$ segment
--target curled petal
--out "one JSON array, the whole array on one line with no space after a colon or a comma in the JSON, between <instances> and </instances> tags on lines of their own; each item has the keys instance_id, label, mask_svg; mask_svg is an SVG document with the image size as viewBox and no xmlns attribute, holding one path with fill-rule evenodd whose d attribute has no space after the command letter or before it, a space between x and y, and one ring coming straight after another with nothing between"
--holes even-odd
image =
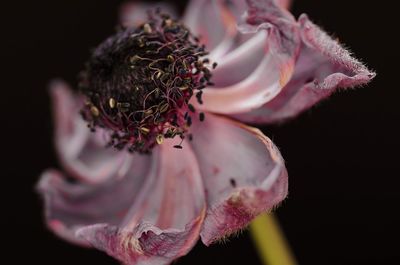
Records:
<instances>
[{"instance_id":1,"label":"curled petal","mask_svg":"<svg viewBox=\"0 0 400 265\"><path fill-rule=\"evenodd\" d=\"M376 74L370 71L361 63L352 57L348 51L341 47L339 43L331 38L324 32L310 21L306 15L302 15L299 20L302 40L303 42L299 58L295 67L295 71L291 80L277 97L260 108L244 114L235 115L235 118L248 122L257 123L271 123L287 119L295 116L323 99L327 97L340 88L349 88L368 83Z\"/></svg>"},{"instance_id":2,"label":"curled petal","mask_svg":"<svg viewBox=\"0 0 400 265\"><path fill-rule=\"evenodd\" d=\"M182 229L168 229L162 230L151 224L141 224L130 230L105 224L98 224L82 228L77 231L77 236L83 238L92 244L96 248L103 251L124 263L128 265L139 264L169 264L175 259L186 254L193 246L197 242L201 224L203 223L204 213L193 220Z\"/></svg>"},{"instance_id":3,"label":"curled petal","mask_svg":"<svg viewBox=\"0 0 400 265\"><path fill-rule=\"evenodd\" d=\"M222 87L205 88L202 96L204 104L199 104L193 100L193 104L197 106L197 108L211 112L225 114L241 113L255 109L261 106L275 97L287 83L292 74L295 57L295 51L288 53L282 52L277 45L278 32L275 28L267 27L265 34L259 34L255 40L262 38L269 38L265 43L256 43L254 46L259 49L247 52L263 53L261 61L254 70L244 79L234 84ZM235 79L244 75L241 74L234 76L234 72L240 72L241 68L241 62L236 65L232 65L228 68L234 68L233 72L226 71L224 74L229 74ZM229 58L233 61L241 61L233 56ZM221 72L225 70L221 68Z\"/></svg>"},{"instance_id":4,"label":"curled petal","mask_svg":"<svg viewBox=\"0 0 400 265\"><path fill-rule=\"evenodd\" d=\"M251 36L254 36L250 38L234 50L230 52L219 61L218 62L218 66L213 72L213 76L212 81L218 88L222 88L234 85L242 81L252 74L256 70L266 53L265 49L268 39L265 31L261 31Z\"/></svg>"},{"instance_id":5,"label":"curled petal","mask_svg":"<svg viewBox=\"0 0 400 265\"><path fill-rule=\"evenodd\" d=\"M123 4L120 9L120 24L125 27L136 27L144 23L148 20L148 11L158 8L175 18L177 17L177 13L174 6L168 4L164 2L152 3L148 3L144 1L137 1L135 2L131 1Z\"/></svg>"},{"instance_id":6,"label":"curled petal","mask_svg":"<svg viewBox=\"0 0 400 265\"><path fill-rule=\"evenodd\" d=\"M275 97L288 82L293 72L294 63L298 53L300 43L298 31L294 20L287 12L280 9L272 1L267 9L260 10L251 5L248 12L247 23L240 26L240 29L243 34L253 34L254 36L238 48L226 55L222 60L214 75L216 82L216 87L211 87L204 89L203 96L203 104L199 104L193 99L193 103L197 108L211 112L225 114L242 113L258 108Z\"/></svg>"},{"instance_id":7,"label":"curled petal","mask_svg":"<svg viewBox=\"0 0 400 265\"><path fill-rule=\"evenodd\" d=\"M198 159L206 191L206 197L208 206L206 218L201 233L202 241L207 245L246 226L253 218L262 212L269 210L284 199L287 193L287 174L282 157L272 142L257 129L252 128L225 118L219 117L208 113L204 122L195 122L192 126L193 139L192 145Z\"/></svg>"},{"instance_id":8,"label":"curled petal","mask_svg":"<svg viewBox=\"0 0 400 265\"><path fill-rule=\"evenodd\" d=\"M322 88L326 88L334 86L345 87L355 87L353 86L364 84L370 81L375 74L367 69L363 64L351 56L351 54L336 41L331 38L323 31L309 20L307 16L303 14L299 17L299 22L301 30L301 35L303 42L307 47L316 51L322 56L326 57L333 64L338 67L340 67L343 73L335 73L330 76L329 77L322 86ZM350 79L342 76L346 74L351 74Z\"/></svg>"},{"instance_id":9,"label":"curled petal","mask_svg":"<svg viewBox=\"0 0 400 265\"><path fill-rule=\"evenodd\" d=\"M77 182L72 183L67 180L63 174L55 170L49 170L43 173L37 188L43 197L45 202L45 212L46 222L49 228L55 233L68 241L86 246L88 242L78 239L75 235L75 231L83 226L99 223L108 223L114 225L120 224L122 222L140 190L151 165L150 157L135 155L134 160L134 167L129 170L129 174L123 178L110 178L109 180L97 185L77 183Z\"/></svg>"},{"instance_id":10,"label":"curled petal","mask_svg":"<svg viewBox=\"0 0 400 265\"><path fill-rule=\"evenodd\" d=\"M248 7L248 13L246 19L248 24L253 25L257 25L265 22L269 22L273 24L280 25L278 26L284 28L291 25L287 22L295 22L294 18L291 13L281 7L283 5L282 1L268 0L246 0ZM282 32L283 35L291 34L291 32Z\"/></svg>"},{"instance_id":11,"label":"curled petal","mask_svg":"<svg viewBox=\"0 0 400 265\"><path fill-rule=\"evenodd\" d=\"M185 13L184 19L185 23L191 30L194 34L200 37L201 43L205 44L210 52L209 56L212 60L217 61L231 49L235 46L238 37L237 22L239 18L245 10L246 6L245 2L240 0L227 1L215 0L191 0L189 3Z\"/></svg>"},{"instance_id":12,"label":"curled petal","mask_svg":"<svg viewBox=\"0 0 400 265\"><path fill-rule=\"evenodd\" d=\"M128 213L124 216L124 221L117 225L111 223L99 224L83 227L77 231L77 236L86 240L95 247L106 252L126 264L165 264L187 253L197 241L199 233L205 214L205 205L204 192L200 173L196 159L189 145L184 143L184 148L180 150L173 148L172 140L167 140L153 152L153 164L145 178L145 183L141 187Z\"/></svg>"},{"instance_id":13,"label":"curled petal","mask_svg":"<svg viewBox=\"0 0 400 265\"><path fill-rule=\"evenodd\" d=\"M81 109L83 100L77 96L75 96L68 86L64 82L58 81L54 81L51 85L50 90L52 99L54 115L55 135L55 145L61 162L70 175L88 183L98 183L104 181L112 176L122 176L131 163L131 159L126 152L119 152L111 148L106 148L108 134L101 129L97 129L95 133L91 133L79 113Z\"/></svg>"}]
</instances>

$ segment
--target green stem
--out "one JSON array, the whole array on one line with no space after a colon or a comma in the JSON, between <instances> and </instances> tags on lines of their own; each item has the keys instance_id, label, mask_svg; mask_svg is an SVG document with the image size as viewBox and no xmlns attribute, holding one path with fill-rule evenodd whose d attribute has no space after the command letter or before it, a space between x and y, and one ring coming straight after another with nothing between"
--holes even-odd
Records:
<instances>
[{"instance_id":1,"label":"green stem","mask_svg":"<svg viewBox=\"0 0 400 265\"><path fill-rule=\"evenodd\" d=\"M283 234L275 217L272 213L266 214L266 213L259 216L251 223L250 227L250 231L256 247L261 259L265 265L298 265Z\"/></svg>"}]
</instances>

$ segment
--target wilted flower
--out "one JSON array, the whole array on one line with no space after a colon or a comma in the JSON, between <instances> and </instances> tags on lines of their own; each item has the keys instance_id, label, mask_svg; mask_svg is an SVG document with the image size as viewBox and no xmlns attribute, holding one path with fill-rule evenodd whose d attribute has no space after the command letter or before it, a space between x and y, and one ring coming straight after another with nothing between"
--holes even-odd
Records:
<instances>
[{"instance_id":1,"label":"wilted flower","mask_svg":"<svg viewBox=\"0 0 400 265\"><path fill-rule=\"evenodd\" d=\"M290 13L271 0L225 1L191 0L183 20L176 20L165 12L173 13L173 8L162 5L161 11L150 12L148 17L143 15L148 5L133 4L125 6L122 13L122 24L125 28L106 40L95 50L80 77L80 95L75 95L63 82L55 82L51 89L55 115L55 144L66 175L56 170L46 170L38 186L45 199L47 224L54 233L71 242L100 249L126 264L146 264L167 263L187 253L199 238L207 245L246 226L255 216L272 208L284 199L287 193L287 174L282 157L272 142L258 130L238 122L271 123L293 117L340 88L352 87L367 83L374 75L304 15L296 21ZM286 6L289 1L276 1Z\"/></svg>"}]
</instances>

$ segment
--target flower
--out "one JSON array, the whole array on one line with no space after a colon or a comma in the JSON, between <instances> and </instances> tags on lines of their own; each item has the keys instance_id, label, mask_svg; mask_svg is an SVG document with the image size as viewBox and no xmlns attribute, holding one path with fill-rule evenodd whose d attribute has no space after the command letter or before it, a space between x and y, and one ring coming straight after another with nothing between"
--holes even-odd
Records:
<instances>
[{"instance_id":1,"label":"flower","mask_svg":"<svg viewBox=\"0 0 400 265\"><path fill-rule=\"evenodd\" d=\"M55 146L65 172L50 169L44 172L37 188L44 198L47 225L57 235L71 242L100 249L126 264L166 264L190 251L199 238L207 245L246 226L255 216L274 207L287 196L287 172L282 158L277 148L262 132L240 122L263 123L277 122L293 117L339 89L367 84L375 75L304 15L297 20L282 6L288 6L288 1L256 0L241 1L237 0L225 1L192 0L181 23L162 13L152 13L149 19L142 14L147 4L129 4L122 9L122 24L127 28L104 42L96 50L81 76L81 94L76 95L61 81L54 82L50 88L53 101L55 128ZM211 51L206 60L202 44ZM162 9L174 13L173 9L163 4ZM218 62L218 67L212 71L212 62ZM107 144L118 148L104 148ZM199 43L194 36L201 36ZM164 53L168 49L171 57Z\"/></svg>"}]
</instances>

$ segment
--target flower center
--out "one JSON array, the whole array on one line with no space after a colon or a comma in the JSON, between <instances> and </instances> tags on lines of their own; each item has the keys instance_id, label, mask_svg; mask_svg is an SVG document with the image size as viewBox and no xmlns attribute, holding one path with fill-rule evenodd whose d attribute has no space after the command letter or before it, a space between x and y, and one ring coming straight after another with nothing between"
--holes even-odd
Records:
<instances>
[{"instance_id":1,"label":"flower center","mask_svg":"<svg viewBox=\"0 0 400 265\"><path fill-rule=\"evenodd\" d=\"M105 41L96 48L80 77L80 90L86 96L87 101L81 112L89 127L94 131L96 127L106 128L110 132L111 138L109 145L121 149L126 149L132 152L148 153L154 146L162 143L165 138L173 138L178 135L183 141L194 117L204 119L204 113L197 113L193 106L189 102L190 98L195 95L199 103L202 103L202 89L207 85L211 85L210 78L209 59L202 59L207 53L204 46L200 46L198 38L194 37L184 25L165 14L156 12L149 14L149 21L136 28L129 28L119 32ZM182 148L180 144L175 148Z\"/></svg>"}]
</instances>

